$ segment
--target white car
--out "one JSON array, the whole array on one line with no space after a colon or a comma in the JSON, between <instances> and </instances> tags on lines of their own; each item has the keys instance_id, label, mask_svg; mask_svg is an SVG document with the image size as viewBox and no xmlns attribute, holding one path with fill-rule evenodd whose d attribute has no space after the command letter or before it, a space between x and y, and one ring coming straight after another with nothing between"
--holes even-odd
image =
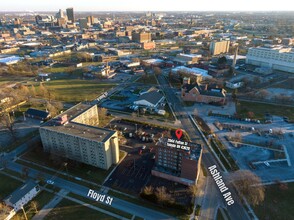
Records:
<instances>
[{"instance_id":1,"label":"white car","mask_svg":"<svg viewBox=\"0 0 294 220\"><path fill-rule=\"evenodd\" d=\"M264 164L269 167L271 165L266 161L265 160Z\"/></svg>"},{"instance_id":2,"label":"white car","mask_svg":"<svg viewBox=\"0 0 294 220\"><path fill-rule=\"evenodd\" d=\"M144 144L142 147L142 150L146 149L146 146Z\"/></svg>"},{"instance_id":3,"label":"white car","mask_svg":"<svg viewBox=\"0 0 294 220\"><path fill-rule=\"evenodd\" d=\"M47 180L47 184L53 185L54 183L55 182L51 180Z\"/></svg>"}]
</instances>

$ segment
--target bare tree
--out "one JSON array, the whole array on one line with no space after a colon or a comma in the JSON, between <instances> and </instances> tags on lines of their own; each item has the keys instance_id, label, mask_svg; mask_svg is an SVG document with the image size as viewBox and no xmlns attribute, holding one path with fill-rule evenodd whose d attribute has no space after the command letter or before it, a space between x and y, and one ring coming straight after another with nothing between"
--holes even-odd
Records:
<instances>
[{"instance_id":1,"label":"bare tree","mask_svg":"<svg viewBox=\"0 0 294 220\"><path fill-rule=\"evenodd\" d=\"M251 119L255 117L255 116L254 112L250 111L247 113L247 114L250 119L251 117Z\"/></svg>"},{"instance_id":2,"label":"bare tree","mask_svg":"<svg viewBox=\"0 0 294 220\"><path fill-rule=\"evenodd\" d=\"M145 186L143 190L143 192L145 195L149 195L153 194L154 188L151 186Z\"/></svg>"},{"instance_id":3,"label":"bare tree","mask_svg":"<svg viewBox=\"0 0 294 220\"><path fill-rule=\"evenodd\" d=\"M193 198L195 198L197 194L197 186L195 185L190 185L188 189L189 193L191 194Z\"/></svg>"},{"instance_id":4,"label":"bare tree","mask_svg":"<svg viewBox=\"0 0 294 220\"><path fill-rule=\"evenodd\" d=\"M52 117L54 117L59 114L60 110L63 108L63 104L60 102L46 102L46 108L49 112Z\"/></svg>"},{"instance_id":5,"label":"bare tree","mask_svg":"<svg viewBox=\"0 0 294 220\"><path fill-rule=\"evenodd\" d=\"M100 119L103 120L106 118L107 114L107 109L105 108L99 108L98 110L98 114Z\"/></svg>"},{"instance_id":6,"label":"bare tree","mask_svg":"<svg viewBox=\"0 0 294 220\"><path fill-rule=\"evenodd\" d=\"M36 214L38 211L38 202L36 201L31 201L30 204L30 208L34 210Z\"/></svg>"},{"instance_id":7,"label":"bare tree","mask_svg":"<svg viewBox=\"0 0 294 220\"><path fill-rule=\"evenodd\" d=\"M0 219L5 219L9 213L11 209L10 207L9 209L9 205L8 207L4 202L0 202Z\"/></svg>"},{"instance_id":8,"label":"bare tree","mask_svg":"<svg viewBox=\"0 0 294 220\"><path fill-rule=\"evenodd\" d=\"M42 84L44 83L40 83L39 88L39 95L43 97L47 97L48 95L48 89Z\"/></svg>"},{"instance_id":9,"label":"bare tree","mask_svg":"<svg viewBox=\"0 0 294 220\"><path fill-rule=\"evenodd\" d=\"M169 194L164 186L160 187L157 187L155 190L155 194L159 203L171 202L175 201L174 200L170 194Z\"/></svg>"},{"instance_id":10,"label":"bare tree","mask_svg":"<svg viewBox=\"0 0 294 220\"><path fill-rule=\"evenodd\" d=\"M13 138L15 138L16 132L15 134L14 123L14 117L10 116L10 114L8 113L2 113L0 116L0 125L1 125L7 129Z\"/></svg>"},{"instance_id":11,"label":"bare tree","mask_svg":"<svg viewBox=\"0 0 294 220\"><path fill-rule=\"evenodd\" d=\"M158 67L154 67L154 71L155 75L160 75L162 72L162 70Z\"/></svg>"},{"instance_id":12,"label":"bare tree","mask_svg":"<svg viewBox=\"0 0 294 220\"><path fill-rule=\"evenodd\" d=\"M263 185L261 185L261 179L253 173L247 170L238 170L233 174L231 179L233 184L236 188L238 192L241 196L246 198L248 202L254 206L259 204L264 201L265 195L265 189Z\"/></svg>"},{"instance_id":13,"label":"bare tree","mask_svg":"<svg viewBox=\"0 0 294 220\"><path fill-rule=\"evenodd\" d=\"M36 95L36 90L33 84L30 89L30 93L32 97L35 97Z\"/></svg>"},{"instance_id":14,"label":"bare tree","mask_svg":"<svg viewBox=\"0 0 294 220\"><path fill-rule=\"evenodd\" d=\"M196 108L193 110L193 114L194 116L198 116L198 110Z\"/></svg>"}]
</instances>

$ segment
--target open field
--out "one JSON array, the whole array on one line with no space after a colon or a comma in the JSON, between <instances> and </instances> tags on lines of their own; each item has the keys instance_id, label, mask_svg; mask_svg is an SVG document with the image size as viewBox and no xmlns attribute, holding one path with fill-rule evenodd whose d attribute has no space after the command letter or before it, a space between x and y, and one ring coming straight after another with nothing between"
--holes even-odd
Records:
<instances>
[{"instance_id":1,"label":"open field","mask_svg":"<svg viewBox=\"0 0 294 220\"><path fill-rule=\"evenodd\" d=\"M294 78L291 78L287 79L287 81L277 84L276 84L272 87L277 88L290 89L294 90Z\"/></svg>"},{"instance_id":2,"label":"open field","mask_svg":"<svg viewBox=\"0 0 294 220\"><path fill-rule=\"evenodd\" d=\"M48 90L53 94L54 98L55 99L61 101L72 102L89 101L94 99L100 95L102 93L115 86L116 86L116 84L106 83L102 83L98 81L91 80L69 79L65 79L61 80L54 80L47 82L44 83ZM38 89L38 86L36 86L36 89Z\"/></svg>"},{"instance_id":3,"label":"open field","mask_svg":"<svg viewBox=\"0 0 294 220\"><path fill-rule=\"evenodd\" d=\"M43 219L48 220L63 220L68 219L72 220L89 219L110 220L117 219L97 211L78 204L69 200L65 199L64 199Z\"/></svg>"},{"instance_id":4,"label":"open field","mask_svg":"<svg viewBox=\"0 0 294 220\"><path fill-rule=\"evenodd\" d=\"M154 74L150 74L152 75L144 76L143 76L136 81L137 83L152 84L156 84L157 86L157 81Z\"/></svg>"},{"instance_id":5,"label":"open field","mask_svg":"<svg viewBox=\"0 0 294 220\"><path fill-rule=\"evenodd\" d=\"M29 78L27 77L23 77L7 76L1 76L0 74L0 86L7 84L7 85L9 84L16 83L27 80Z\"/></svg>"},{"instance_id":6,"label":"open field","mask_svg":"<svg viewBox=\"0 0 294 220\"><path fill-rule=\"evenodd\" d=\"M294 189L294 183L289 183L286 185L280 185L280 184L268 186L266 188L265 194L265 198L264 202L260 205L255 207L254 209L255 213L258 217L261 220L266 220L271 219L280 220L293 219L294 213L293 205Z\"/></svg>"},{"instance_id":7,"label":"open field","mask_svg":"<svg viewBox=\"0 0 294 220\"><path fill-rule=\"evenodd\" d=\"M9 195L15 190L23 184L23 183L19 181L5 175L1 173L0 174L0 200L4 199Z\"/></svg>"},{"instance_id":8,"label":"open field","mask_svg":"<svg viewBox=\"0 0 294 220\"><path fill-rule=\"evenodd\" d=\"M288 107L276 105L259 103L251 102L240 101L236 106L237 112L241 117L248 117L248 112L253 112L255 116L256 119L260 119L260 120L264 119L265 114L268 113L272 115L283 116L289 117L290 120L294 120L294 107Z\"/></svg>"}]
</instances>

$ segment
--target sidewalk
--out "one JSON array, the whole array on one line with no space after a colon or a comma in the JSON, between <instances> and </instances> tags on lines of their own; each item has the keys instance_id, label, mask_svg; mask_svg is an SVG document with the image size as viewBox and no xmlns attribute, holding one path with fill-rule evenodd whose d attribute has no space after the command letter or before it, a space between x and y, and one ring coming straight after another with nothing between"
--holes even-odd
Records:
<instances>
[{"instance_id":1,"label":"sidewalk","mask_svg":"<svg viewBox=\"0 0 294 220\"><path fill-rule=\"evenodd\" d=\"M61 189L50 202L45 205L32 219L33 220L42 220L63 198L65 196L68 194L68 191Z\"/></svg>"}]
</instances>

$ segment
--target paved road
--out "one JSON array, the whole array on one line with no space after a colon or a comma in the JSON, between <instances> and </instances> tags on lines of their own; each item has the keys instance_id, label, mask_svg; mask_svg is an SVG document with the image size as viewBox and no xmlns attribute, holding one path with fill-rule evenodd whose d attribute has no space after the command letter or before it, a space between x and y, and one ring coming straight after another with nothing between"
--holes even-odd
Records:
<instances>
[{"instance_id":1,"label":"paved road","mask_svg":"<svg viewBox=\"0 0 294 220\"><path fill-rule=\"evenodd\" d=\"M189 118L187 113L182 106L182 104L175 94L175 90L171 87L167 81L164 76L160 75L158 78L159 83L165 94L168 102L171 103L176 116L181 122L183 127L189 135L192 141L202 141L200 134L196 129ZM206 186L206 193L205 198L203 202L203 206L201 209L201 214L199 219L205 219L207 220L214 219L216 214L215 213L219 205L226 206L225 202L220 192L215 183L211 183ZM228 208L228 212L231 218L235 220L247 220L248 216L236 193L234 189L230 189L232 197L236 202ZM224 172L210 152L208 151L207 146L203 144L202 164L207 168L213 165L217 165L217 169L223 175Z\"/></svg>"},{"instance_id":2,"label":"paved road","mask_svg":"<svg viewBox=\"0 0 294 220\"><path fill-rule=\"evenodd\" d=\"M127 212L132 214L143 218L152 220L157 219L173 219L173 217L167 215L138 205L128 202L125 201L112 196L113 198L112 207L122 211ZM90 189L86 187L69 181L59 177L55 177L54 180L54 185L60 188L78 195L88 198L87 195L89 190ZM14 162L10 162L5 166L9 169L19 173L22 173L22 169L24 166L16 163ZM29 177L36 179L40 171L30 168L28 173ZM47 174L43 172L44 174L44 178L47 179L51 179L52 175Z\"/></svg>"},{"instance_id":3,"label":"paved road","mask_svg":"<svg viewBox=\"0 0 294 220\"><path fill-rule=\"evenodd\" d=\"M161 220L174 219L174 218L165 214L131 203L117 198L112 196L113 198L112 207L122 211L127 212L136 216L138 216L147 220L152 220L156 219ZM28 144L22 144L17 148L13 151L2 156L0 156L0 169L3 165L2 161L5 161L5 167L16 172L21 173L24 166L17 163L13 161L15 157L19 156L28 150L29 148ZM59 177L54 177L54 185L69 192L88 198L87 196L89 188L69 181ZM30 168L29 167L28 175L32 178L36 179L40 172L40 171ZM42 172L45 179L52 179L52 175ZM33 138L38 140L39 135Z\"/></svg>"}]
</instances>

